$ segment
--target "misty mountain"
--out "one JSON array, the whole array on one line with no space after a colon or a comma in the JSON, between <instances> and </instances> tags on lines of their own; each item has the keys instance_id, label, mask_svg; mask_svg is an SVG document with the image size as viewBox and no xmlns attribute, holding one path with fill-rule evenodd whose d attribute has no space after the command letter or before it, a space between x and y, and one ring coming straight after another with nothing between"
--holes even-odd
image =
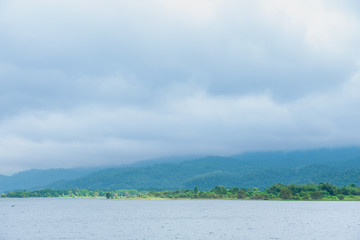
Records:
<instances>
[{"instance_id":1,"label":"misty mountain","mask_svg":"<svg viewBox=\"0 0 360 240\"><path fill-rule=\"evenodd\" d=\"M7 191L17 189L36 189L43 188L66 189L72 188L101 189L150 189L159 190L192 189L195 185L202 189L210 189L217 185L234 186L248 188L254 187L265 188L277 183L290 184L298 184L328 182L340 186L353 183L360 184L360 147L349 147L347 148L323 149L282 152L278 151L268 152L257 152L247 153L226 157L215 156L192 158L173 158L144 161L126 166L103 169L66 169L32 170L19 173L9 177L0 175L0 191Z\"/></svg>"},{"instance_id":2,"label":"misty mountain","mask_svg":"<svg viewBox=\"0 0 360 240\"><path fill-rule=\"evenodd\" d=\"M314 183L327 182L338 185L346 185L352 183L359 184L360 168L360 148L355 147L351 148L331 149L320 149L308 151L276 152L263 152L247 153L230 157L208 157L187 161L172 163L159 163L151 166L141 167L116 168L99 171L79 179L68 181L57 182L49 185L48 187L59 189L69 188L108 189L171 189L192 188L197 185L200 189L210 189L217 185L224 185L228 187L234 186L247 188L254 187L264 188L277 183L292 184Z\"/></svg>"},{"instance_id":3,"label":"misty mountain","mask_svg":"<svg viewBox=\"0 0 360 240\"><path fill-rule=\"evenodd\" d=\"M63 180L67 181L77 179L83 177L101 169L102 168L73 168L71 169L57 169L39 170L37 169L20 172L13 175L9 176L0 175L0 192L3 192L13 190L33 189L34 188L44 186L56 181Z\"/></svg>"}]
</instances>

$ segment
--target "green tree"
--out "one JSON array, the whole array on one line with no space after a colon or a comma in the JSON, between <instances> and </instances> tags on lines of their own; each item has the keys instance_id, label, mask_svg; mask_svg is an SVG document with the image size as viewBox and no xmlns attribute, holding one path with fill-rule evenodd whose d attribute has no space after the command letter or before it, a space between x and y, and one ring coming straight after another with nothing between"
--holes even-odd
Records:
<instances>
[{"instance_id":1,"label":"green tree","mask_svg":"<svg viewBox=\"0 0 360 240\"><path fill-rule=\"evenodd\" d=\"M240 189L236 187L231 187L229 191L231 194L237 194L237 193Z\"/></svg>"},{"instance_id":2,"label":"green tree","mask_svg":"<svg viewBox=\"0 0 360 240\"><path fill-rule=\"evenodd\" d=\"M237 193L237 199L244 199L246 196L246 192L243 190L239 190Z\"/></svg>"},{"instance_id":3,"label":"green tree","mask_svg":"<svg viewBox=\"0 0 360 240\"><path fill-rule=\"evenodd\" d=\"M317 191L313 192L311 192L311 198L314 200L318 200L323 198L323 194L321 192Z\"/></svg>"},{"instance_id":4,"label":"green tree","mask_svg":"<svg viewBox=\"0 0 360 240\"><path fill-rule=\"evenodd\" d=\"M337 187L328 183L320 183L319 185L319 189L324 191L328 192L329 195L334 196L336 195L337 191Z\"/></svg>"},{"instance_id":5,"label":"green tree","mask_svg":"<svg viewBox=\"0 0 360 240\"><path fill-rule=\"evenodd\" d=\"M304 200L309 200L310 199L308 195L306 194L304 195L303 195L301 199Z\"/></svg>"},{"instance_id":6,"label":"green tree","mask_svg":"<svg viewBox=\"0 0 360 240\"><path fill-rule=\"evenodd\" d=\"M111 193L109 192L106 193L106 198L109 199L111 198Z\"/></svg>"},{"instance_id":7,"label":"green tree","mask_svg":"<svg viewBox=\"0 0 360 240\"><path fill-rule=\"evenodd\" d=\"M345 196L343 194L339 194L338 196L337 194L337 198L340 200L344 200Z\"/></svg>"},{"instance_id":8,"label":"green tree","mask_svg":"<svg viewBox=\"0 0 360 240\"><path fill-rule=\"evenodd\" d=\"M228 191L224 186L216 186L213 190L214 193L221 195L226 195Z\"/></svg>"},{"instance_id":9,"label":"green tree","mask_svg":"<svg viewBox=\"0 0 360 240\"><path fill-rule=\"evenodd\" d=\"M292 193L290 189L286 188L282 188L280 191L280 193L279 197L283 199L291 199L292 197Z\"/></svg>"},{"instance_id":10,"label":"green tree","mask_svg":"<svg viewBox=\"0 0 360 240\"><path fill-rule=\"evenodd\" d=\"M199 190L197 186L195 186L194 189L194 193L197 194L198 194Z\"/></svg>"}]
</instances>

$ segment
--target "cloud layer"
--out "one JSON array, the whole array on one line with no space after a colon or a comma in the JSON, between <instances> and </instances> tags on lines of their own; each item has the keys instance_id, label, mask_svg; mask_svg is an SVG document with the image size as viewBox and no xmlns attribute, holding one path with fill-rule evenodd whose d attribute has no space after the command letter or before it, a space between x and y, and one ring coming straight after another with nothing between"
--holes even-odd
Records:
<instances>
[{"instance_id":1,"label":"cloud layer","mask_svg":"<svg viewBox=\"0 0 360 240\"><path fill-rule=\"evenodd\" d=\"M357 1L253 1L170 0L136 1L86 1L4 0L0 5L0 174L32 168L69 167L127 163L143 159L175 155L232 154L244 151L327 147L359 144L360 98L360 21Z\"/></svg>"}]
</instances>

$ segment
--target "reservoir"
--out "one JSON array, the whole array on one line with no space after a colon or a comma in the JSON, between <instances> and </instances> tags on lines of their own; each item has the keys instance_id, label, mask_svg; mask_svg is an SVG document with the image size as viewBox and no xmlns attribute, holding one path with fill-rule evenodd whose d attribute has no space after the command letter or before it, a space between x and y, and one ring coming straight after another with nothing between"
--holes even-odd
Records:
<instances>
[{"instance_id":1,"label":"reservoir","mask_svg":"<svg viewBox=\"0 0 360 240\"><path fill-rule=\"evenodd\" d=\"M209 239L218 240L254 240L271 239L294 240L317 240L360 239L360 202L342 201L258 201L214 200L165 200L161 201L137 200L115 200L70 198L34 199L14 199L2 198L0 202L0 240L7 240L37 240L93 239L111 240L115 239L126 240L205 240Z\"/></svg>"}]
</instances>

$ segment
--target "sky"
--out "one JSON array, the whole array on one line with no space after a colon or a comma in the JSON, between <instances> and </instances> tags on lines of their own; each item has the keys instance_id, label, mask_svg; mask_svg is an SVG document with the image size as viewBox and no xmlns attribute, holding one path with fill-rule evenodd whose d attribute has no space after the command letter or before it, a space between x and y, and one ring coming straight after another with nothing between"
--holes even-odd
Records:
<instances>
[{"instance_id":1,"label":"sky","mask_svg":"<svg viewBox=\"0 0 360 240\"><path fill-rule=\"evenodd\" d=\"M141 160L171 156L231 155L247 151L289 150L360 145L360 2L352 0L142 0L135 1L117 0L0 0L0 173L7 174L28 169L66 168L125 164Z\"/></svg>"}]
</instances>

